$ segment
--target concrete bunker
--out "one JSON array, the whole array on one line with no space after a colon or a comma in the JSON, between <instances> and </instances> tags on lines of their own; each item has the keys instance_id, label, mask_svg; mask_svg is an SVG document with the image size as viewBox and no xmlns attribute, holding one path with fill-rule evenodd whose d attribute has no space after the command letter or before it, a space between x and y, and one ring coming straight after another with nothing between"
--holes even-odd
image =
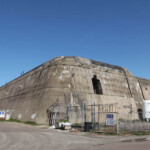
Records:
<instances>
[{"instance_id":1,"label":"concrete bunker","mask_svg":"<svg viewBox=\"0 0 150 150\"><path fill-rule=\"evenodd\" d=\"M66 113L66 109L68 105L74 105L80 107L82 101L86 101L87 106L91 104L94 100L96 105L106 105L117 104L117 108L119 113L128 113L131 111L130 106L132 106L132 112L138 113L138 109L142 109L142 102L144 98L150 99L150 80L140 78L136 77L132 74L125 68L104 63L83 58L79 57L65 56L61 56L53 59L37 67L17 78L8 83L0 88L0 109L12 110L12 119L18 119L22 121L31 121L42 124L54 124L54 121L57 120L62 119L67 117ZM88 112L90 105L87 109L87 114L86 118L88 119ZM75 113L77 117L77 110L75 107ZM60 103L64 106L61 110ZM143 92L142 93L140 89L139 84L140 83L141 88ZM72 120L75 121L74 116L72 116ZM132 118L137 120L138 116ZM79 110L78 108L78 113L83 114ZM49 109L48 114L47 116L47 112L48 107ZM59 104L57 103L58 99L59 100Z\"/></svg>"}]
</instances>

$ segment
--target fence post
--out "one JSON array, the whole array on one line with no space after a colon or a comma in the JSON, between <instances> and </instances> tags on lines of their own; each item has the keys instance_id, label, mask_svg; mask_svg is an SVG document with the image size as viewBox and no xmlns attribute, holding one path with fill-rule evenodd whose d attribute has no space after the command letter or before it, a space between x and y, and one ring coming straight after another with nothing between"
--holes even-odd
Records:
<instances>
[{"instance_id":1,"label":"fence post","mask_svg":"<svg viewBox=\"0 0 150 150\"><path fill-rule=\"evenodd\" d=\"M91 112L92 110L92 130L95 131L95 102L92 102L92 106L91 104L92 108Z\"/></svg>"},{"instance_id":2,"label":"fence post","mask_svg":"<svg viewBox=\"0 0 150 150\"><path fill-rule=\"evenodd\" d=\"M100 103L98 106L98 130L100 130Z\"/></svg>"},{"instance_id":3,"label":"fence post","mask_svg":"<svg viewBox=\"0 0 150 150\"><path fill-rule=\"evenodd\" d=\"M117 130L117 134L119 134L119 123L118 116L118 112L117 115L117 126L116 124Z\"/></svg>"},{"instance_id":4,"label":"fence post","mask_svg":"<svg viewBox=\"0 0 150 150\"><path fill-rule=\"evenodd\" d=\"M71 115L71 104L68 104L67 109L67 120L70 121Z\"/></svg>"},{"instance_id":5,"label":"fence post","mask_svg":"<svg viewBox=\"0 0 150 150\"><path fill-rule=\"evenodd\" d=\"M84 100L82 103L82 132L83 130L84 122L86 122L86 104Z\"/></svg>"},{"instance_id":6,"label":"fence post","mask_svg":"<svg viewBox=\"0 0 150 150\"><path fill-rule=\"evenodd\" d=\"M85 101L83 102L84 108L84 122L86 122L86 102Z\"/></svg>"},{"instance_id":7,"label":"fence post","mask_svg":"<svg viewBox=\"0 0 150 150\"><path fill-rule=\"evenodd\" d=\"M94 123L93 121L94 125L94 131L95 129L95 123L96 121L95 120L96 116L95 118L96 114L95 105L95 101L94 103Z\"/></svg>"}]
</instances>

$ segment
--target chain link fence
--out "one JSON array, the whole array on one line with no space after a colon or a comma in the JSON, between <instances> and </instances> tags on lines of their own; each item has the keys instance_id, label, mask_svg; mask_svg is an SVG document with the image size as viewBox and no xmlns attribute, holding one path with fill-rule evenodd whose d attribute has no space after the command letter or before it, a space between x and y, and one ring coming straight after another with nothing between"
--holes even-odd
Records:
<instances>
[{"instance_id":1,"label":"chain link fence","mask_svg":"<svg viewBox=\"0 0 150 150\"><path fill-rule=\"evenodd\" d=\"M142 112L132 112L132 106L128 113L126 112L118 112L118 106L116 103L112 104L98 104L98 105L94 102L90 105L88 105L84 102L83 101L82 105L68 105L67 110L68 117L68 121L73 122L71 123L77 124L82 126L82 130L85 130L86 127L85 127L88 122L90 125L91 130L95 132L118 134L122 132L126 132L126 131L130 132L135 131L150 131L150 121L142 118L143 115Z\"/></svg>"}]
</instances>

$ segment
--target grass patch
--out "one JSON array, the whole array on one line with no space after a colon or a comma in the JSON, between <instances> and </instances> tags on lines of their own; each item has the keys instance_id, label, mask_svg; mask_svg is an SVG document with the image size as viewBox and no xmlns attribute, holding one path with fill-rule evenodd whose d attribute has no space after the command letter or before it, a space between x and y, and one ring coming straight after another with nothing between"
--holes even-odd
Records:
<instances>
[{"instance_id":1,"label":"grass patch","mask_svg":"<svg viewBox=\"0 0 150 150\"><path fill-rule=\"evenodd\" d=\"M76 123L72 124L72 126L82 126L82 124L80 123Z\"/></svg>"},{"instance_id":2,"label":"grass patch","mask_svg":"<svg viewBox=\"0 0 150 150\"><path fill-rule=\"evenodd\" d=\"M133 135L140 136L146 135L150 135L150 131L142 131L140 132L133 132Z\"/></svg>"},{"instance_id":3,"label":"grass patch","mask_svg":"<svg viewBox=\"0 0 150 150\"><path fill-rule=\"evenodd\" d=\"M23 123L19 120L10 118L12 119L8 120L5 121L12 122Z\"/></svg>"},{"instance_id":4,"label":"grass patch","mask_svg":"<svg viewBox=\"0 0 150 150\"><path fill-rule=\"evenodd\" d=\"M34 125L39 125L36 123L31 121L27 121L25 122L23 123L25 124L32 125L36 126Z\"/></svg>"},{"instance_id":5,"label":"grass patch","mask_svg":"<svg viewBox=\"0 0 150 150\"><path fill-rule=\"evenodd\" d=\"M11 122L22 123L30 125L41 125L34 122L30 121L23 122L19 120L15 119L10 118L12 119L8 120L4 120L6 119L0 120L0 121L7 122Z\"/></svg>"},{"instance_id":6,"label":"grass patch","mask_svg":"<svg viewBox=\"0 0 150 150\"><path fill-rule=\"evenodd\" d=\"M109 129L104 129L102 130L95 133L97 133L103 135L112 135L110 136L117 135L121 136L128 135L134 135L139 136L150 135L150 131L133 131L123 130L118 133L120 134L117 134L117 131L112 129L107 130Z\"/></svg>"},{"instance_id":7,"label":"grass patch","mask_svg":"<svg viewBox=\"0 0 150 150\"><path fill-rule=\"evenodd\" d=\"M12 119L8 120L6 120L4 119L0 120L0 121L9 122L13 122L22 123L24 123L19 120L10 118Z\"/></svg>"},{"instance_id":8,"label":"grass patch","mask_svg":"<svg viewBox=\"0 0 150 150\"><path fill-rule=\"evenodd\" d=\"M139 136L150 135L150 131L141 131L137 132L123 131L125 132L121 132L118 134L115 132L98 132L100 133L96 132L97 133L101 135L108 135L113 136L117 135L121 136L128 135L132 135Z\"/></svg>"},{"instance_id":9,"label":"grass patch","mask_svg":"<svg viewBox=\"0 0 150 150\"><path fill-rule=\"evenodd\" d=\"M103 135L107 135L114 136L118 134L114 132L101 132L99 134Z\"/></svg>"},{"instance_id":10,"label":"grass patch","mask_svg":"<svg viewBox=\"0 0 150 150\"><path fill-rule=\"evenodd\" d=\"M134 135L139 136L150 135L150 131L122 131L118 134L121 136L126 135Z\"/></svg>"},{"instance_id":11,"label":"grass patch","mask_svg":"<svg viewBox=\"0 0 150 150\"><path fill-rule=\"evenodd\" d=\"M69 121L62 119L58 121L60 122L64 122L65 123Z\"/></svg>"}]
</instances>

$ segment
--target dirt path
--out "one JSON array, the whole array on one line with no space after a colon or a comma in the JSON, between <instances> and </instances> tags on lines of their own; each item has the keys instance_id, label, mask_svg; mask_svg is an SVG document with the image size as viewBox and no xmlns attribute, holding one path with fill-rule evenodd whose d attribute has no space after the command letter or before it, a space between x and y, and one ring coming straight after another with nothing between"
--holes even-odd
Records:
<instances>
[{"instance_id":1,"label":"dirt path","mask_svg":"<svg viewBox=\"0 0 150 150\"><path fill-rule=\"evenodd\" d=\"M145 150L149 150L150 144L150 139L149 141L137 142L136 141L130 142L119 142L123 140L130 139L138 138L140 137L130 136L121 137L119 136L103 136L87 133L73 133L49 129L45 126L32 126L18 123L0 122L0 150L33 150L85 150L105 150L109 149L119 150L119 149L123 150L127 149L130 150L134 149L139 150L143 149Z\"/></svg>"}]
</instances>

